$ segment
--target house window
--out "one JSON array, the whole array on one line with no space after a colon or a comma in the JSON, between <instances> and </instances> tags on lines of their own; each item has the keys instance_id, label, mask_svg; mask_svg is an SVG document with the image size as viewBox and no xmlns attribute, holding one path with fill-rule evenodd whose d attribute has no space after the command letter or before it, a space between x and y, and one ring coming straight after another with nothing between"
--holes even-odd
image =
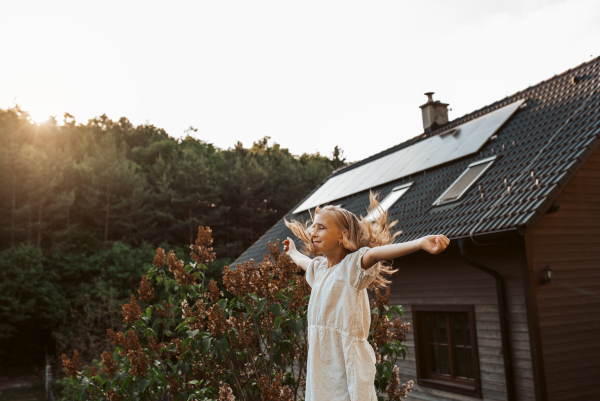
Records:
<instances>
[{"instance_id":1,"label":"house window","mask_svg":"<svg viewBox=\"0 0 600 401\"><path fill-rule=\"evenodd\" d=\"M496 156L472 163L468 167L452 184L434 203L434 205L439 205L459 200L462 196L492 164Z\"/></svg>"},{"instance_id":2,"label":"house window","mask_svg":"<svg viewBox=\"0 0 600 401\"><path fill-rule=\"evenodd\" d=\"M416 326L415 331L415 344L417 360L418 380L420 385L476 397L481 397L481 388L480 383L473 306L452 305L446 306L439 306L413 305L413 320Z\"/></svg>"},{"instance_id":3,"label":"house window","mask_svg":"<svg viewBox=\"0 0 600 401\"><path fill-rule=\"evenodd\" d=\"M394 188L380 203L380 208L377 208L372 211L366 216L365 220L369 221L374 220L379 217L382 211L386 211L405 193L406 193L412 184L413 183L409 183Z\"/></svg>"}]
</instances>

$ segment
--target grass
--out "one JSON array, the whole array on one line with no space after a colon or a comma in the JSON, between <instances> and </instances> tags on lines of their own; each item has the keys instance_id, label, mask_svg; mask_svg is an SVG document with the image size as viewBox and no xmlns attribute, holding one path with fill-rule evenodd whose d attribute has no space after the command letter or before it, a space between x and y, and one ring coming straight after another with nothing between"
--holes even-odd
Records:
<instances>
[{"instance_id":1,"label":"grass","mask_svg":"<svg viewBox=\"0 0 600 401\"><path fill-rule=\"evenodd\" d=\"M6 389L0 390L0 401L45 401L46 399L45 386L43 381L38 381L29 386L8 388Z\"/></svg>"}]
</instances>

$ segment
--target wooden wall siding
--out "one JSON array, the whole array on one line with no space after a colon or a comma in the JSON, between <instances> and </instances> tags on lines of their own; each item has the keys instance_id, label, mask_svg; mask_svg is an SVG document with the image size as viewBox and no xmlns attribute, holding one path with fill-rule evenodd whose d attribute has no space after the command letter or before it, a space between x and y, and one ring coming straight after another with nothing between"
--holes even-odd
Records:
<instances>
[{"instance_id":1,"label":"wooden wall siding","mask_svg":"<svg viewBox=\"0 0 600 401\"><path fill-rule=\"evenodd\" d=\"M560 208L558 212L544 216L527 237L531 254L533 276L539 278L547 264L553 268L553 281L549 284L537 284L536 292L548 396L551 401L600 399L600 147L584 164L580 170L559 196Z\"/></svg>"},{"instance_id":2,"label":"wooden wall siding","mask_svg":"<svg viewBox=\"0 0 600 401\"><path fill-rule=\"evenodd\" d=\"M474 304L483 400L506 400L506 390L503 360L501 350L501 339L495 282L494 278L465 263L462 258L455 242L442 254L434 256L421 252L396 260L394 266L400 269L393 277L390 304L401 305L405 308L405 321L409 322L414 330L411 313L413 304ZM535 400L533 377L526 310L521 273L523 269L523 252L519 253L515 243L500 247L490 246L470 251L473 259L499 271L505 278L516 387L517 399L525 401ZM410 396L415 399L426 400L482 400L480 399L415 385L415 390ZM407 345L410 351L405 361L398 362L402 381L417 380L414 332L408 335Z\"/></svg>"}]
</instances>

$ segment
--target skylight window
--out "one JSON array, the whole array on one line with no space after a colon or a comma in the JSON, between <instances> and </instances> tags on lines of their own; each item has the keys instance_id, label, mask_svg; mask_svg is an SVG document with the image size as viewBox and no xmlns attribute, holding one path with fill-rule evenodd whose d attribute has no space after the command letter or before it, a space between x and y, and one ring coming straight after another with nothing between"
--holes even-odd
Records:
<instances>
[{"instance_id":1,"label":"skylight window","mask_svg":"<svg viewBox=\"0 0 600 401\"><path fill-rule=\"evenodd\" d=\"M380 203L380 208L378 208L369 213L365 219L368 221L374 220L379 217L382 211L387 211L391 206L395 204L398 199L409 189L412 183L408 183L401 186L395 187Z\"/></svg>"},{"instance_id":2,"label":"skylight window","mask_svg":"<svg viewBox=\"0 0 600 401\"><path fill-rule=\"evenodd\" d=\"M468 167L454 182L434 203L434 205L439 205L459 200L462 196L493 163L496 156L472 163Z\"/></svg>"}]
</instances>

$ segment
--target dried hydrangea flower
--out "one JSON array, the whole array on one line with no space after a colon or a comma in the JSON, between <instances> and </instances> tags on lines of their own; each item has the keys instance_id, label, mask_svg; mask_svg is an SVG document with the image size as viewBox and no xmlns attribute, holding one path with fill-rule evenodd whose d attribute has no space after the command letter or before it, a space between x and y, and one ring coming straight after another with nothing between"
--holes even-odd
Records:
<instances>
[{"instance_id":1,"label":"dried hydrangea flower","mask_svg":"<svg viewBox=\"0 0 600 401\"><path fill-rule=\"evenodd\" d=\"M70 376L74 379L76 379L77 375L81 368L80 356L77 350L74 350L73 355L73 359L71 360L64 354L62 354L62 360L64 369L65 367L66 374Z\"/></svg>"}]
</instances>

